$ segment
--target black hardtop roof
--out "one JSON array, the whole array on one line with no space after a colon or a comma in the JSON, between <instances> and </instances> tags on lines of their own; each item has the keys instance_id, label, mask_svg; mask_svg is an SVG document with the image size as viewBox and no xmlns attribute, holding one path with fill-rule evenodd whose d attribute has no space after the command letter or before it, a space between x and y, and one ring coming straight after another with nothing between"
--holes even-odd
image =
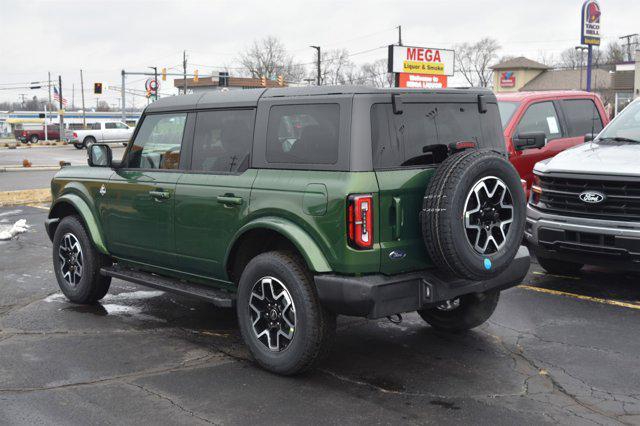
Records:
<instances>
[{"instance_id":1,"label":"black hardtop roof","mask_svg":"<svg viewBox=\"0 0 640 426\"><path fill-rule=\"evenodd\" d=\"M362 95L369 94L374 95L387 94L433 94L482 95L493 94L491 90L483 88L463 88L429 89L385 88L377 88L366 86L350 85L342 86L316 86L294 87L263 89L250 89L221 91L219 90L198 94L174 96L162 98L152 103L144 111L148 113L153 112L188 110L227 107L247 107L256 106L260 98L300 97L309 96L354 95Z\"/></svg>"}]
</instances>

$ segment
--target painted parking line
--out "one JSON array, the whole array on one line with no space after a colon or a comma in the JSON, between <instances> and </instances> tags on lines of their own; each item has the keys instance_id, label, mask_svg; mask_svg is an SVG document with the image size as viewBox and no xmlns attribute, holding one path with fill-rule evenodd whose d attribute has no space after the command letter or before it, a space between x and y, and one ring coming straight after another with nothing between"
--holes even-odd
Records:
<instances>
[{"instance_id":1,"label":"painted parking line","mask_svg":"<svg viewBox=\"0 0 640 426\"><path fill-rule=\"evenodd\" d=\"M555 290L522 284L517 287L526 290L549 294L574 298L576 299L588 301L596 303L605 304L615 306L640 310L640 302L638 303L624 302L594 297L571 293Z\"/></svg>"}]
</instances>

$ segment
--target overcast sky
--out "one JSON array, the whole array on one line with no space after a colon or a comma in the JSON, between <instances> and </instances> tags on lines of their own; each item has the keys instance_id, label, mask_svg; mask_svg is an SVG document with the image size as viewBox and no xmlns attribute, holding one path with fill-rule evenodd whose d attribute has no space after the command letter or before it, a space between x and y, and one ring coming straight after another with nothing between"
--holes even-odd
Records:
<instances>
[{"instance_id":1,"label":"overcast sky","mask_svg":"<svg viewBox=\"0 0 640 426\"><path fill-rule=\"evenodd\" d=\"M76 106L80 103L80 68L84 70L86 104L95 105L96 100L90 87L96 80L108 85L120 85L120 70L145 71L147 66L166 67L178 73L182 68L182 50L187 51L190 72L198 68L201 76L210 74L214 67L235 66L238 53L254 40L270 35L277 36L300 62L312 62L315 52L308 45L319 44L323 49L346 48L352 53L378 48L370 52L354 55L351 60L357 64L387 57L384 46L397 42L396 26L402 25L403 42L407 45L448 48L459 42L473 42L485 36L496 38L502 47L500 55L522 55L534 59L555 54L579 43L581 0L451 0L389 1L361 0L348 2L310 1L219 1L209 0L99 1L95 0L65 1L0 0L0 89L12 83L46 80L48 71L54 76L62 75L64 94L71 104L71 89L74 84ZM626 34L640 32L640 0L600 0L604 43ZM20 92L46 98L46 90L0 90L0 100L18 101ZM143 90L144 77L127 77L127 87ZM119 92L108 91L102 98L113 104L119 97ZM175 93L171 81L166 81L160 93ZM147 102L142 98L136 98L137 106Z\"/></svg>"}]
</instances>

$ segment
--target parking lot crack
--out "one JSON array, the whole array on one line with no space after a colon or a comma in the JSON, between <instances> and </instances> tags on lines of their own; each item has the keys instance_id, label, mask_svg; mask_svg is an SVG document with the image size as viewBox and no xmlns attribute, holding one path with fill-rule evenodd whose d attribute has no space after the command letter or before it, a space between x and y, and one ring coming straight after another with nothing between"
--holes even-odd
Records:
<instances>
[{"instance_id":1,"label":"parking lot crack","mask_svg":"<svg viewBox=\"0 0 640 426\"><path fill-rule=\"evenodd\" d=\"M197 419L209 424L218 424L186 408L169 397L156 391L154 391L142 385L134 383L128 382L126 384L130 386L138 388L143 391L160 399L169 402L173 406L185 413Z\"/></svg>"}]
</instances>

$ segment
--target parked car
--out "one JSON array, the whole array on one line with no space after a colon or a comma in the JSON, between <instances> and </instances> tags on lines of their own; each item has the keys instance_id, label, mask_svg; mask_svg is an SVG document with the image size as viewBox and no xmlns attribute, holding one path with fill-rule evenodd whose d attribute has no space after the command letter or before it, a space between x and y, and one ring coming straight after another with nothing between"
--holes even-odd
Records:
<instances>
[{"instance_id":1,"label":"parked car","mask_svg":"<svg viewBox=\"0 0 640 426\"><path fill-rule=\"evenodd\" d=\"M551 273L570 274L578 272L584 264L611 266L628 270L640 270L640 101L633 101L592 141L565 151L553 158L538 163L534 168L535 179L527 211L526 239L535 251L541 266Z\"/></svg>"},{"instance_id":2,"label":"parked car","mask_svg":"<svg viewBox=\"0 0 640 426\"><path fill-rule=\"evenodd\" d=\"M518 174L506 158L496 98L489 90L418 91L345 86L319 87L243 90L164 98L147 107L121 162L112 160L110 146L95 143L89 150L89 167L64 167L52 180L53 202L45 225L53 244L53 263L60 289L74 303L94 303L107 294L112 276L163 290L196 296L223 307L236 307L241 333L255 360L267 370L289 375L310 367L328 345L336 327L336 313L377 319L415 310L431 326L449 332L471 329L485 322L496 308L500 291L520 283L529 269L529 252L522 245L526 203Z\"/></svg>"},{"instance_id":3,"label":"parked car","mask_svg":"<svg viewBox=\"0 0 640 426\"><path fill-rule=\"evenodd\" d=\"M134 129L122 122L118 121L112 122L100 122L88 124L87 129L79 129L67 132L67 141L71 143L78 149L82 149L98 142L106 143L119 142L128 142L133 134Z\"/></svg>"},{"instance_id":4,"label":"parked car","mask_svg":"<svg viewBox=\"0 0 640 426\"><path fill-rule=\"evenodd\" d=\"M511 163L515 166L522 179L526 181L527 197L533 181L533 167L539 161L552 157L569 148L585 142L585 134L597 134L610 120L598 95L581 91L548 91L546 92L519 92L499 94L497 96L507 149Z\"/></svg>"},{"instance_id":5,"label":"parked car","mask_svg":"<svg viewBox=\"0 0 640 426\"><path fill-rule=\"evenodd\" d=\"M45 140L45 134L44 125L41 126L25 128L21 127L14 130L14 137L18 140L22 142L38 143L41 140ZM47 125L47 132L46 137L50 140L59 140L60 136L59 125Z\"/></svg>"}]
</instances>

